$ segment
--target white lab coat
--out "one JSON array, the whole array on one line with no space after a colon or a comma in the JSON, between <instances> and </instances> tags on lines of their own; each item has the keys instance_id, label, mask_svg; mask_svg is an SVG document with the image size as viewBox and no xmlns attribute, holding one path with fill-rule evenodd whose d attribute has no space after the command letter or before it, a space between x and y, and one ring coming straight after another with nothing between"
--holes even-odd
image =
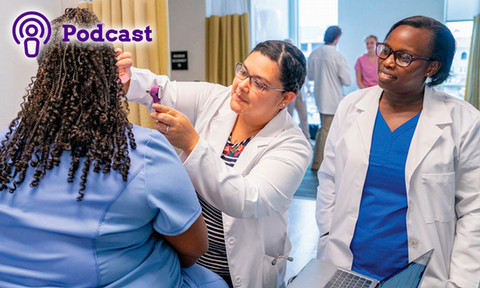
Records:
<instances>
[{"instance_id":1,"label":"white lab coat","mask_svg":"<svg viewBox=\"0 0 480 288\"><path fill-rule=\"evenodd\" d=\"M147 70L131 68L133 73L127 98L150 107L152 103L151 98L145 91L158 84L162 86L164 92L162 104L175 108L188 117L200 136L197 145L187 159L182 152L181 157L197 192L208 202L222 211L226 248L231 276L235 287L282 287L286 268L286 260L282 258L272 265L273 257L288 255L291 245L287 234L288 218L287 212L293 195L299 186L311 159L311 146L285 109L279 112L249 143L238 159L234 167L228 167L220 157L238 115L230 109L231 87L201 82L170 82L166 76L155 75Z\"/></svg>"},{"instance_id":2,"label":"white lab coat","mask_svg":"<svg viewBox=\"0 0 480 288\"><path fill-rule=\"evenodd\" d=\"M432 248L435 249L422 285L423 288L455 287L453 283L461 287L478 287L480 279L480 112L464 101L425 86L424 105L411 144L406 163L405 174L408 202L407 218L408 248L410 261ZM332 124L325 149L325 158L318 173L319 180L316 216L320 235L330 234L319 238L318 257L343 267L351 268L353 257L349 247L353 236L358 215L361 197L369 161L369 155L374 124L382 89L377 86L357 91L346 97L340 104ZM373 246L372 253L376 253Z\"/></svg>"},{"instance_id":3,"label":"white lab coat","mask_svg":"<svg viewBox=\"0 0 480 288\"><path fill-rule=\"evenodd\" d=\"M323 45L312 52L308 59L307 74L309 79L314 81L314 95L317 108L320 114L334 115L339 103L344 97L343 88L342 86L351 86L351 71L345 58L345 57L336 50L336 46L330 45Z\"/></svg>"}]
</instances>

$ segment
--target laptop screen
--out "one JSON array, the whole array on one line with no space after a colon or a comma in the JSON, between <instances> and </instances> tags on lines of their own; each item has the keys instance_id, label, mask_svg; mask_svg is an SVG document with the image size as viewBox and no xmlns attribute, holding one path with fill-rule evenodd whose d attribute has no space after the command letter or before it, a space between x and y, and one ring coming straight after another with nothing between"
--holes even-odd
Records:
<instances>
[{"instance_id":1,"label":"laptop screen","mask_svg":"<svg viewBox=\"0 0 480 288\"><path fill-rule=\"evenodd\" d=\"M432 249L408 264L397 272L380 281L379 286L383 288L409 287L414 288L419 287L424 275L427 266L434 249Z\"/></svg>"}]
</instances>

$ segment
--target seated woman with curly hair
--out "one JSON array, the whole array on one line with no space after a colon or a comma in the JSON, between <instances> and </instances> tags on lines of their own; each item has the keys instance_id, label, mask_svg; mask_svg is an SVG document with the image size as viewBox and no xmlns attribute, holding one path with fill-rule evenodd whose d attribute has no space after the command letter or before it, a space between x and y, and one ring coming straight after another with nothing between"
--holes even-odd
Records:
<instances>
[{"instance_id":1,"label":"seated woman with curly hair","mask_svg":"<svg viewBox=\"0 0 480 288\"><path fill-rule=\"evenodd\" d=\"M207 232L198 201L188 175L172 147L160 132L131 125L127 119L128 109L122 107L123 92L116 68L116 56L112 45L62 41L62 23L70 23L84 28L95 27L99 22L95 15L85 9L67 9L64 15L52 21L52 38L38 56L39 69L28 88L20 111L8 128L0 132L0 254L0 287L222 287L226 285L220 277L195 263L208 247Z\"/></svg>"}]
</instances>

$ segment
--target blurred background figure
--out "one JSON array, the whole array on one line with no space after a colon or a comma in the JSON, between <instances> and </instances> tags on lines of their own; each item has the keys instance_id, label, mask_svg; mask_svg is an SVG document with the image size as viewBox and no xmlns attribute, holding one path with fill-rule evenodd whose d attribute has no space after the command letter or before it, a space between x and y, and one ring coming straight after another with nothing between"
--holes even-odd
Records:
<instances>
[{"instance_id":1,"label":"blurred background figure","mask_svg":"<svg viewBox=\"0 0 480 288\"><path fill-rule=\"evenodd\" d=\"M307 139L310 139L309 129L308 124L307 103L307 99L310 95L310 84L307 78L304 83L298 94L298 91L296 95L295 99L288 104L287 107L288 112L293 116L294 111L296 110L298 115L300 128ZM285 39L284 41L293 45L293 41L289 39Z\"/></svg>"},{"instance_id":2,"label":"blurred background figure","mask_svg":"<svg viewBox=\"0 0 480 288\"><path fill-rule=\"evenodd\" d=\"M368 52L364 54L358 58L355 64L356 78L357 85L361 89L377 85L378 82L377 77L377 57L375 53L375 45L378 40L376 36L370 34L365 40L365 44Z\"/></svg>"},{"instance_id":3,"label":"blurred background figure","mask_svg":"<svg viewBox=\"0 0 480 288\"><path fill-rule=\"evenodd\" d=\"M294 110L296 110L298 115L300 128L307 139L310 139L308 120L307 107L307 99L310 95L310 84L308 80L309 79L305 79L305 83L295 97L295 99L288 104L287 107L288 112L293 116Z\"/></svg>"},{"instance_id":4,"label":"blurred background figure","mask_svg":"<svg viewBox=\"0 0 480 288\"><path fill-rule=\"evenodd\" d=\"M347 86L351 85L350 69L344 56L337 51L336 47L341 35L341 29L337 26L331 26L326 29L324 36L324 44L312 52L308 60L307 71L307 78L314 81L314 94L316 105L320 114L320 128L317 134L312 165L311 170L318 170L323 159L323 154L325 143L332 120L338 105L344 96L342 86Z\"/></svg>"},{"instance_id":5,"label":"blurred background figure","mask_svg":"<svg viewBox=\"0 0 480 288\"><path fill-rule=\"evenodd\" d=\"M300 128L307 139L310 139L310 134L308 128L307 99L310 95L310 84L306 78L305 81L299 93L296 94L295 97L287 106L288 113L293 116L293 112L297 109L298 120L300 123ZM292 40L286 38L284 41L293 45Z\"/></svg>"}]
</instances>

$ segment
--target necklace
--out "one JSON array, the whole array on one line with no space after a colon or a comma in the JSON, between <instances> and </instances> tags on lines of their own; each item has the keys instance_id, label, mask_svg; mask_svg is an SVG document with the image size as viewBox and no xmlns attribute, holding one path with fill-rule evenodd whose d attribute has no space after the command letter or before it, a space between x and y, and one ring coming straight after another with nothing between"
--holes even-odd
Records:
<instances>
[{"instance_id":1,"label":"necklace","mask_svg":"<svg viewBox=\"0 0 480 288\"><path fill-rule=\"evenodd\" d=\"M243 150L243 147L246 146L255 135L251 136L244 140L235 144L233 144L239 140L235 139L235 141L231 142L231 137L232 135L230 134L228 141L229 146L233 148L228 152L235 154L233 153L237 152L239 150Z\"/></svg>"},{"instance_id":2,"label":"necklace","mask_svg":"<svg viewBox=\"0 0 480 288\"><path fill-rule=\"evenodd\" d=\"M231 147L233 147L231 151L233 153L235 153L238 149L241 143L242 142L235 144Z\"/></svg>"}]
</instances>

